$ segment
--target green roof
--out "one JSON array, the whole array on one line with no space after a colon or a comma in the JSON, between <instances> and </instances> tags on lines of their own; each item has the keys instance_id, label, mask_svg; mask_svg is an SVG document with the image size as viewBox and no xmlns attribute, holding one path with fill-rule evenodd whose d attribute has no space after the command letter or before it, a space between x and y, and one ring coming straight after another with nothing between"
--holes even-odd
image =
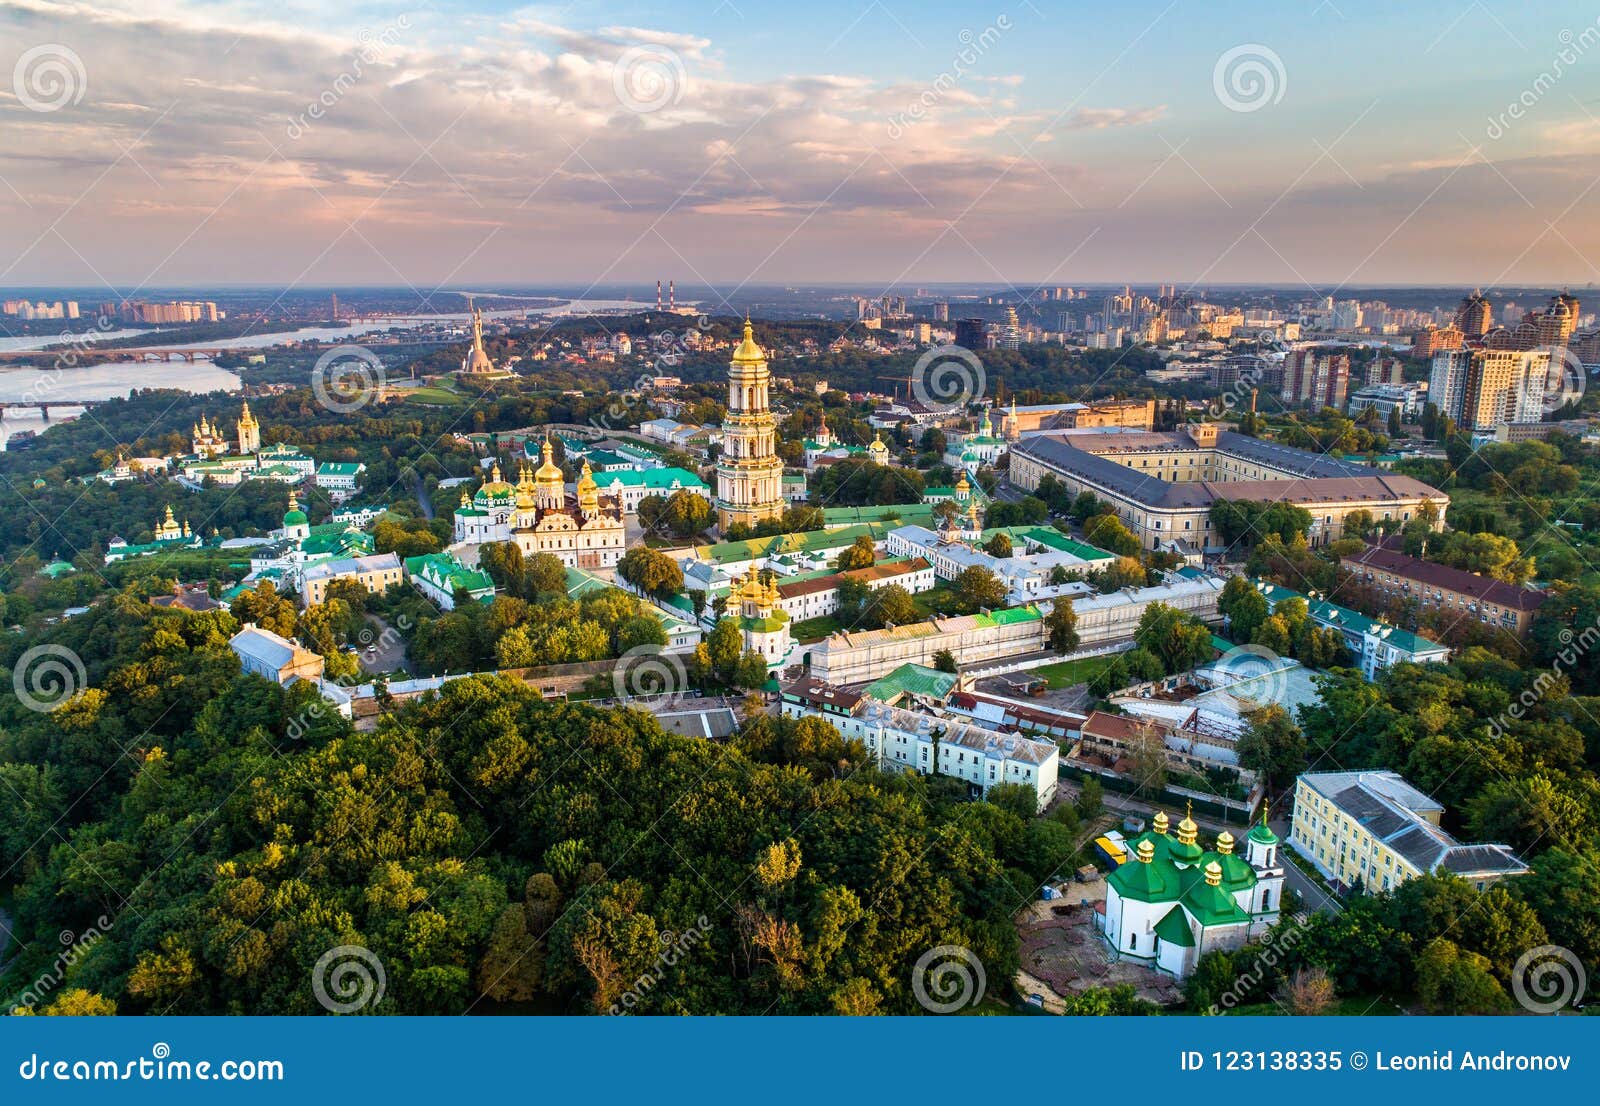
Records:
<instances>
[{"instance_id":1,"label":"green roof","mask_svg":"<svg viewBox=\"0 0 1600 1106\"><path fill-rule=\"evenodd\" d=\"M1225 853L1212 851L1205 854L1199 861L1201 869L1211 862L1218 863L1223 872L1222 886L1229 891L1243 890L1254 886L1258 878L1250 864L1241 857L1231 852Z\"/></svg>"},{"instance_id":2,"label":"green roof","mask_svg":"<svg viewBox=\"0 0 1600 1106\"><path fill-rule=\"evenodd\" d=\"M1195 942L1185 914L1181 907L1173 907L1157 924L1154 931L1157 937L1169 944L1184 947L1194 947Z\"/></svg>"},{"instance_id":3,"label":"green roof","mask_svg":"<svg viewBox=\"0 0 1600 1106\"><path fill-rule=\"evenodd\" d=\"M1120 865L1108 875L1107 882L1124 897L1143 902L1176 901L1181 893L1181 886L1178 878L1181 872L1162 856L1148 863L1139 860L1135 852L1131 849L1129 861Z\"/></svg>"},{"instance_id":4,"label":"green roof","mask_svg":"<svg viewBox=\"0 0 1600 1106\"><path fill-rule=\"evenodd\" d=\"M751 632L776 632L784 627L789 621L787 613L778 608L771 615L764 617L743 617L738 620L742 628Z\"/></svg>"},{"instance_id":5,"label":"green roof","mask_svg":"<svg viewBox=\"0 0 1600 1106\"><path fill-rule=\"evenodd\" d=\"M1072 539L1051 527L1041 526L1011 528L1010 536L1039 544L1058 551L1066 552L1086 561L1105 560L1114 559L1114 555L1089 544Z\"/></svg>"},{"instance_id":6,"label":"green roof","mask_svg":"<svg viewBox=\"0 0 1600 1106\"><path fill-rule=\"evenodd\" d=\"M829 528L860 524L879 524L892 522L894 526L931 524L934 518L933 504L918 503L914 504L900 504L859 507L835 507L823 509L824 525Z\"/></svg>"},{"instance_id":7,"label":"green roof","mask_svg":"<svg viewBox=\"0 0 1600 1106\"><path fill-rule=\"evenodd\" d=\"M1256 587L1276 611L1278 603L1297 598L1306 601L1311 618L1321 624L1381 638L1385 643L1408 653L1422 653L1438 651L1444 647L1419 635L1392 625L1381 623L1361 613L1323 599L1311 599L1295 591L1267 581L1255 580Z\"/></svg>"},{"instance_id":8,"label":"green roof","mask_svg":"<svg viewBox=\"0 0 1600 1106\"><path fill-rule=\"evenodd\" d=\"M1239 906L1234 897L1219 885L1212 885L1205 878L1202 869L1197 868L1187 870L1182 874L1193 877L1182 900L1183 904L1196 918L1202 926L1214 926L1249 921L1249 916Z\"/></svg>"},{"instance_id":9,"label":"green roof","mask_svg":"<svg viewBox=\"0 0 1600 1106\"><path fill-rule=\"evenodd\" d=\"M600 490L605 491L616 485L627 487L641 487L652 490L671 490L676 486L682 488L708 488L706 484L697 474L678 467L665 467L639 471L630 469L608 472L595 472L592 476ZM624 459L619 458L618 463L626 463Z\"/></svg>"},{"instance_id":10,"label":"green roof","mask_svg":"<svg viewBox=\"0 0 1600 1106\"><path fill-rule=\"evenodd\" d=\"M1038 620L1043 617L1037 607L1030 605L1025 607L1009 608L993 611L986 615L976 615L982 625L1005 626Z\"/></svg>"},{"instance_id":11,"label":"green roof","mask_svg":"<svg viewBox=\"0 0 1600 1106\"><path fill-rule=\"evenodd\" d=\"M786 553L819 552L841 548L852 544L856 537L865 535L876 541L882 540L893 527L882 523L868 523L859 525L758 538L698 547L693 551L700 560L720 564L734 563Z\"/></svg>"},{"instance_id":12,"label":"green roof","mask_svg":"<svg viewBox=\"0 0 1600 1106\"><path fill-rule=\"evenodd\" d=\"M1278 843L1279 838L1263 820L1252 828L1247 835L1250 840L1263 844L1270 845Z\"/></svg>"},{"instance_id":13,"label":"green roof","mask_svg":"<svg viewBox=\"0 0 1600 1106\"><path fill-rule=\"evenodd\" d=\"M912 663L902 665L869 686L865 692L868 697L884 703L892 703L901 696L907 694L923 696L943 702L958 681L957 675L943 672Z\"/></svg>"},{"instance_id":14,"label":"green roof","mask_svg":"<svg viewBox=\"0 0 1600 1106\"><path fill-rule=\"evenodd\" d=\"M482 599L492 599L494 587L492 579L482 570L467 568L450 554L430 554L408 558L404 562L408 575L422 577L452 592L463 589L470 593L487 591L489 595L478 597Z\"/></svg>"},{"instance_id":15,"label":"green roof","mask_svg":"<svg viewBox=\"0 0 1600 1106\"><path fill-rule=\"evenodd\" d=\"M316 471L318 475L329 475L356 476L361 465L357 462L324 462L319 464Z\"/></svg>"}]
</instances>

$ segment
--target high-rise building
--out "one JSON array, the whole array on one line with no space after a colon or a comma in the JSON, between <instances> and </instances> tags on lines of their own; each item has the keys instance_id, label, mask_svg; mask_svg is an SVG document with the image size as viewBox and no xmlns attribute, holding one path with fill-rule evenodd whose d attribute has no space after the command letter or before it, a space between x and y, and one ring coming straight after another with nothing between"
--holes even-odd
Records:
<instances>
[{"instance_id":1,"label":"high-rise building","mask_svg":"<svg viewBox=\"0 0 1600 1106\"><path fill-rule=\"evenodd\" d=\"M940 302L933 305L933 319L937 322L945 322L949 320L949 303Z\"/></svg>"},{"instance_id":2,"label":"high-rise building","mask_svg":"<svg viewBox=\"0 0 1600 1106\"><path fill-rule=\"evenodd\" d=\"M1412 346L1414 355L1420 357L1431 357L1442 350L1456 350L1462 348L1464 337L1462 332L1453 322L1442 327L1434 326L1425 327L1413 335Z\"/></svg>"},{"instance_id":3,"label":"high-rise building","mask_svg":"<svg viewBox=\"0 0 1600 1106\"><path fill-rule=\"evenodd\" d=\"M1349 355L1339 350L1309 348L1292 351L1284 363L1284 374L1280 395L1286 405L1311 404L1320 407L1344 408L1348 391L1349 373Z\"/></svg>"},{"instance_id":4,"label":"high-rise building","mask_svg":"<svg viewBox=\"0 0 1600 1106\"><path fill-rule=\"evenodd\" d=\"M1480 338L1489 331L1492 325L1492 308L1486 297L1479 291L1475 291L1470 295L1464 298L1455 315L1455 325L1468 340Z\"/></svg>"},{"instance_id":5,"label":"high-rise building","mask_svg":"<svg viewBox=\"0 0 1600 1106\"><path fill-rule=\"evenodd\" d=\"M1489 432L1508 423L1541 421L1552 359L1550 350L1476 349L1467 351L1459 424L1464 429L1477 432Z\"/></svg>"},{"instance_id":6,"label":"high-rise building","mask_svg":"<svg viewBox=\"0 0 1600 1106\"><path fill-rule=\"evenodd\" d=\"M786 505L782 487L783 463L775 453L776 425L770 409L770 373L764 351L754 342L752 326L748 318L744 324L743 339L730 361L728 402L717 472L719 526L724 530L736 524L752 525L781 516Z\"/></svg>"},{"instance_id":7,"label":"high-rise building","mask_svg":"<svg viewBox=\"0 0 1600 1106\"><path fill-rule=\"evenodd\" d=\"M1019 349L1022 341L1022 328L1015 308L1008 306L996 342L997 347L1013 350Z\"/></svg>"},{"instance_id":8,"label":"high-rise building","mask_svg":"<svg viewBox=\"0 0 1600 1106\"><path fill-rule=\"evenodd\" d=\"M1428 394L1428 400L1440 415L1460 424L1464 404L1467 374L1473 351L1459 348L1451 350L1442 350L1433 354Z\"/></svg>"},{"instance_id":9,"label":"high-rise building","mask_svg":"<svg viewBox=\"0 0 1600 1106\"><path fill-rule=\"evenodd\" d=\"M965 349L975 351L984 349L988 347L986 322L982 319L976 318L970 318L955 321L955 344Z\"/></svg>"},{"instance_id":10,"label":"high-rise building","mask_svg":"<svg viewBox=\"0 0 1600 1106\"><path fill-rule=\"evenodd\" d=\"M1379 356L1367 364L1365 374L1365 384L1370 386L1377 385L1398 385L1404 382L1403 370L1403 362L1396 358Z\"/></svg>"}]
</instances>

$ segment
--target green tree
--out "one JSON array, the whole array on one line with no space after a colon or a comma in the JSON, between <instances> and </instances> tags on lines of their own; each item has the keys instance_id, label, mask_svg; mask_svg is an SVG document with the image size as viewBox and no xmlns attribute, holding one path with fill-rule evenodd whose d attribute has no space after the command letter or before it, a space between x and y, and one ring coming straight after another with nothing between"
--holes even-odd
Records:
<instances>
[{"instance_id":1,"label":"green tree","mask_svg":"<svg viewBox=\"0 0 1600 1106\"><path fill-rule=\"evenodd\" d=\"M1062 595L1054 601L1049 612L1045 617L1044 623L1047 640L1050 648L1058 653L1067 653L1077 648L1079 641L1076 612L1070 599Z\"/></svg>"},{"instance_id":2,"label":"green tree","mask_svg":"<svg viewBox=\"0 0 1600 1106\"><path fill-rule=\"evenodd\" d=\"M1007 596L1006 585L994 572L982 566L972 565L959 572L951 582L951 592L959 610L970 613L983 609L996 609L1004 607Z\"/></svg>"},{"instance_id":3,"label":"green tree","mask_svg":"<svg viewBox=\"0 0 1600 1106\"><path fill-rule=\"evenodd\" d=\"M1246 712L1246 730L1238 739L1236 751L1240 765L1265 778L1270 795L1286 788L1306 766L1306 740L1283 707L1275 703Z\"/></svg>"},{"instance_id":4,"label":"green tree","mask_svg":"<svg viewBox=\"0 0 1600 1106\"><path fill-rule=\"evenodd\" d=\"M665 554L639 544L628 550L618 563L617 574L642 592L662 598L673 596L682 590L684 583L683 573L678 564Z\"/></svg>"},{"instance_id":5,"label":"green tree","mask_svg":"<svg viewBox=\"0 0 1600 1106\"><path fill-rule=\"evenodd\" d=\"M875 546L871 537L864 534L855 539L851 545L842 550L835 562L835 567L841 571L846 571L874 566L877 556Z\"/></svg>"}]
</instances>

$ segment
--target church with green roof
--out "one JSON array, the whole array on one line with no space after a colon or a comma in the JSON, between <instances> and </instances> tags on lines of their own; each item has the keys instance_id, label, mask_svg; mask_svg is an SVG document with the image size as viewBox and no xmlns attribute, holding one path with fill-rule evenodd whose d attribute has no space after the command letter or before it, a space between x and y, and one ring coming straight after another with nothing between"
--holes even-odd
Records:
<instances>
[{"instance_id":1,"label":"church with green roof","mask_svg":"<svg viewBox=\"0 0 1600 1106\"><path fill-rule=\"evenodd\" d=\"M1241 947L1278 922L1285 876L1278 856L1279 840L1263 818L1246 836L1244 857L1235 853L1235 839L1227 830L1218 835L1213 850L1203 850L1197 839L1198 827L1190 815L1178 824L1176 837L1170 836L1168 816L1158 812L1151 829L1129 842L1129 858L1108 876L1104 914L1097 917L1104 939L1116 958L1135 960L1180 979L1189 976L1201 956L1215 950Z\"/></svg>"}]
</instances>

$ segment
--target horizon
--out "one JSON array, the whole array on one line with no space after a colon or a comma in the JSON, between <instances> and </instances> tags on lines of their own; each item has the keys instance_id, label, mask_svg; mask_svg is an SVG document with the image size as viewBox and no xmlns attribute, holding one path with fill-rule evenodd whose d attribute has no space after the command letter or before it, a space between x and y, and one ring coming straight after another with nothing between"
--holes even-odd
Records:
<instances>
[{"instance_id":1,"label":"horizon","mask_svg":"<svg viewBox=\"0 0 1600 1106\"><path fill-rule=\"evenodd\" d=\"M944 1L909 10L824 0L805 13L720 7L664 13L608 2L576 15L495 0L449 0L415 9L382 1L333 12L298 1L238 3L0 0L9 81L0 96L0 284L32 288L225 287L249 270L248 287L628 286L673 274L687 287L982 285L1082 286L1285 287L1338 296L1345 288L1590 287L1600 227L1581 214L1600 173L1600 115L1577 87L1600 42L1596 13L1581 6L1420 3L1402 11L1285 10L1249 1L1218 10L998 11L979 19Z\"/></svg>"}]
</instances>

